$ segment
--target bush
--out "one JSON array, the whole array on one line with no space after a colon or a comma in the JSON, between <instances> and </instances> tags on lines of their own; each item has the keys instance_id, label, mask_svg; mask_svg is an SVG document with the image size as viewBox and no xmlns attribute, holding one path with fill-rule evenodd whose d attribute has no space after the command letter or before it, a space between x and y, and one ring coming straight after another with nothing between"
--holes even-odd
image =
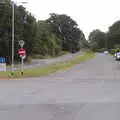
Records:
<instances>
[{"instance_id":1,"label":"bush","mask_svg":"<svg viewBox=\"0 0 120 120\"><path fill-rule=\"evenodd\" d=\"M105 48L100 48L102 49L97 49L96 52L98 52L102 53L107 49Z\"/></svg>"},{"instance_id":2,"label":"bush","mask_svg":"<svg viewBox=\"0 0 120 120\"><path fill-rule=\"evenodd\" d=\"M120 44L115 44L114 47L114 49L120 48Z\"/></svg>"},{"instance_id":3,"label":"bush","mask_svg":"<svg viewBox=\"0 0 120 120\"><path fill-rule=\"evenodd\" d=\"M114 55L112 54L114 54L118 51L116 50L120 50L119 48L115 48L117 49L110 49L109 53L110 51L110 54Z\"/></svg>"},{"instance_id":4,"label":"bush","mask_svg":"<svg viewBox=\"0 0 120 120\"><path fill-rule=\"evenodd\" d=\"M96 52L104 53L103 52L105 51L102 49L97 49Z\"/></svg>"},{"instance_id":5,"label":"bush","mask_svg":"<svg viewBox=\"0 0 120 120\"><path fill-rule=\"evenodd\" d=\"M45 56L38 54L34 55L36 54L30 56L34 59L44 59L45 57Z\"/></svg>"},{"instance_id":6,"label":"bush","mask_svg":"<svg viewBox=\"0 0 120 120\"><path fill-rule=\"evenodd\" d=\"M115 49L110 49L109 53L110 51L110 54L115 54Z\"/></svg>"},{"instance_id":7,"label":"bush","mask_svg":"<svg viewBox=\"0 0 120 120\"><path fill-rule=\"evenodd\" d=\"M88 53L92 53L95 52L90 49L86 49L84 52Z\"/></svg>"}]
</instances>

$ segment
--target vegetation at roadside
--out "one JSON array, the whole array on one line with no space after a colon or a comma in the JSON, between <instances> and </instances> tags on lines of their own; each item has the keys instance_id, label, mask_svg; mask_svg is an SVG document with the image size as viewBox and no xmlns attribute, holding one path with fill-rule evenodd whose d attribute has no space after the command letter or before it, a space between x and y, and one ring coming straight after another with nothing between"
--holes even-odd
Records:
<instances>
[{"instance_id":1,"label":"vegetation at roadside","mask_svg":"<svg viewBox=\"0 0 120 120\"><path fill-rule=\"evenodd\" d=\"M26 49L27 56L26 60L32 56L35 57L40 58L51 57L55 57L60 55L65 51L69 52L74 53L78 51L82 48L87 46L87 41L85 38L84 34L80 28L79 29L78 25L75 20L74 20L69 16L65 14L59 14L51 13L48 19L44 20L36 20L36 18L28 11L21 5L17 5L15 3L15 44L15 60L16 62L20 60L18 53L18 49L21 47L17 44L19 40L24 40L25 44L24 48ZM1 4L2 2L0 1L0 51L0 57L5 57L7 61L7 63L11 64L12 49L11 51L12 29L12 24L11 26L12 18L12 12L11 0L4 0L2 1L6 4Z\"/></svg>"},{"instance_id":2,"label":"vegetation at roadside","mask_svg":"<svg viewBox=\"0 0 120 120\"><path fill-rule=\"evenodd\" d=\"M64 55L70 53L67 51L60 51L62 52L58 55L54 56L47 55L43 55L37 54L38 55L34 54L29 57L32 59L34 58L35 59L44 59L53 58Z\"/></svg>"},{"instance_id":3,"label":"vegetation at roadside","mask_svg":"<svg viewBox=\"0 0 120 120\"><path fill-rule=\"evenodd\" d=\"M68 61L60 62L54 63L56 64L52 64L46 65L48 66L34 68L24 69L24 73L22 77L19 70L17 70L15 71L14 78L27 77L36 77L48 75L52 73L54 73L58 71L62 71L69 68L74 66L75 65L79 63L87 60L96 56L95 55L93 52L89 51L87 51L84 55L80 56L77 56L72 59ZM8 72L0 72L0 78L6 78L6 79L10 78L10 71Z\"/></svg>"},{"instance_id":4,"label":"vegetation at roadside","mask_svg":"<svg viewBox=\"0 0 120 120\"><path fill-rule=\"evenodd\" d=\"M19 63L20 59L19 55L18 54L18 49L21 47L17 44L19 40L24 40L25 44L24 48L26 49L27 56L26 61L27 61L34 57L35 58L39 59L44 58L49 58L58 56L63 55L64 51L72 53L75 53L83 48L89 48L95 52L103 52L107 49L113 55L118 48L120 49L120 20L117 21L112 24L109 28L107 32L104 32L99 29L95 29L89 34L88 39L86 39L84 33L80 28L75 20L68 15L64 14L50 13L50 15L48 19L44 20L36 20L36 18L28 11L21 5L15 5L15 40L14 44L15 48L15 63ZM12 24L11 26L12 18L12 12L11 0L1 0L6 4L1 4L1 1L0 4L0 53L0 57L5 57L8 64L11 64L12 48Z\"/></svg>"},{"instance_id":5,"label":"vegetation at roadside","mask_svg":"<svg viewBox=\"0 0 120 120\"><path fill-rule=\"evenodd\" d=\"M89 47L94 51L98 52L102 52L106 50L107 50L112 54L114 54L117 49L120 49L120 20L118 21L117 21L110 26L108 32L102 32L101 30L97 29L92 31L89 36L88 40L89 44Z\"/></svg>"}]
</instances>

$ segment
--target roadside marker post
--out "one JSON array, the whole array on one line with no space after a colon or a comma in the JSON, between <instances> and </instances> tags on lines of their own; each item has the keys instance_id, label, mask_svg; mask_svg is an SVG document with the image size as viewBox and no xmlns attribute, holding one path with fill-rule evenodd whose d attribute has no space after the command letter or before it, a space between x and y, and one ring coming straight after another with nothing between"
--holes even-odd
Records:
<instances>
[{"instance_id":1,"label":"roadside marker post","mask_svg":"<svg viewBox=\"0 0 120 120\"><path fill-rule=\"evenodd\" d=\"M22 40L18 41L18 42L21 48L23 48L25 44L26 43Z\"/></svg>"},{"instance_id":2,"label":"roadside marker post","mask_svg":"<svg viewBox=\"0 0 120 120\"><path fill-rule=\"evenodd\" d=\"M24 60L26 57L26 50L23 48L25 43L22 39L21 41L20 39L19 44L21 48L18 50L18 53L21 59L21 74L23 77L23 72L24 64Z\"/></svg>"}]
</instances>

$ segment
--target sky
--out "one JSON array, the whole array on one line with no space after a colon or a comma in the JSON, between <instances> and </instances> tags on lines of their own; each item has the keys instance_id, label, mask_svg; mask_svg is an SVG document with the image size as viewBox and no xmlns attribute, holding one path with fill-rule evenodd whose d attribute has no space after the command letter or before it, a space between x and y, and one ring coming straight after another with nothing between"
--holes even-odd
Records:
<instances>
[{"instance_id":1,"label":"sky","mask_svg":"<svg viewBox=\"0 0 120 120\"><path fill-rule=\"evenodd\" d=\"M23 2L29 2L25 5L24 5L28 11L32 13L32 15L36 17L36 19L43 20L48 18L49 17L49 13L65 14L71 16L71 18L75 20L79 26L79 27L84 33L86 37L87 38L90 32L95 29L99 29L103 31L103 32L107 32L110 25L111 26L115 21L120 20L120 1L118 0L13 0L18 3Z\"/></svg>"}]
</instances>

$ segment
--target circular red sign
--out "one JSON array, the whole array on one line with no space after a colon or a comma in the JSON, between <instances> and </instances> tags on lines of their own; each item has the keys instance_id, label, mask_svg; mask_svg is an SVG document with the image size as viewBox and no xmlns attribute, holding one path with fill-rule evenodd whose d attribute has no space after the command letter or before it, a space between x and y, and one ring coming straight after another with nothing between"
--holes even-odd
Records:
<instances>
[{"instance_id":1,"label":"circular red sign","mask_svg":"<svg viewBox=\"0 0 120 120\"><path fill-rule=\"evenodd\" d=\"M20 56L24 56L26 54L26 50L24 48L20 48L18 51L18 53Z\"/></svg>"}]
</instances>

